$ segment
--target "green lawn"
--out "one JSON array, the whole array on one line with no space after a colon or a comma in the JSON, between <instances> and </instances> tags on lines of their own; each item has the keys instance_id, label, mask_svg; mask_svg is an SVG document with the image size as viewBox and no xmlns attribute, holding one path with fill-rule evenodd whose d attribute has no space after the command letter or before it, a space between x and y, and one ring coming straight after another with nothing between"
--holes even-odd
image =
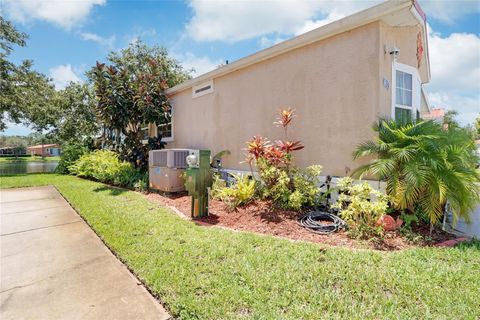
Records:
<instances>
[{"instance_id":1,"label":"green lawn","mask_svg":"<svg viewBox=\"0 0 480 320\"><path fill-rule=\"evenodd\" d=\"M271 237L199 226L178 217L170 211L146 200L142 195L133 192L110 188L102 184L73 177L52 174L48 175L28 175L0 178L1 188L53 184L85 219L107 244L150 288L166 305L173 316L183 319L478 319L480 315L480 247L476 245L448 249L430 248L387 253L364 250L352 250L337 248L323 248L314 244L292 242Z\"/></svg>"},{"instance_id":2,"label":"green lawn","mask_svg":"<svg viewBox=\"0 0 480 320\"><path fill-rule=\"evenodd\" d=\"M0 157L0 162L20 162L39 161L58 161L60 160L60 156L56 156L46 157L42 158L41 156L36 156L18 157L11 156L7 157Z\"/></svg>"}]
</instances>

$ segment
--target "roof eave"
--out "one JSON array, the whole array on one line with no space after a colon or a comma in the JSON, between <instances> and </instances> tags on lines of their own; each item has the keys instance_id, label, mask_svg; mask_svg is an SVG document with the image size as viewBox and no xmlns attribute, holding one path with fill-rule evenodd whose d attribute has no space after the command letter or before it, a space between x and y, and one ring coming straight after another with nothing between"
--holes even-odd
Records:
<instances>
[{"instance_id":1,"label":"roof eave","mask_svg":"<svg viewBox=\"0 0 480 320\"><path fill-rule=\"evenodd\" d=\"M423 31L424 38L423 41L425 44L425 57L427 73L427 81L423 82L425 83L429 83L431 78L430 67L429 51L428 46L428 32L426 22L426 16L425 14L416 0L413 0L413 4L410 10L415 18L418 20L422 27Z\"/></svg>"}]
</instances>

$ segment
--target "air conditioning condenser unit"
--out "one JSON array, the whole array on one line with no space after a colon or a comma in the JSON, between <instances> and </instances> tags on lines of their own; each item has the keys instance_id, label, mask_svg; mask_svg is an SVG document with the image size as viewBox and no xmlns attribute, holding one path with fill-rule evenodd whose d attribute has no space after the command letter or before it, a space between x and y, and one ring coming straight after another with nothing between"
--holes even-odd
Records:
<instances>
[{"instance_id":1,"label":"air conditioning condenser unit","mask_svg":"<svg viewBox=\"0 0 480 320\"><path fill-rule=\"evenodd\" d=\"M164 149L160 150L153 150L149 152L149 188L165 192L177 192L184 191L185 189L183 176L185 171L188 166L186 159L189 155L198 153L198 150L184 149Z\"/></svg>"}]
</instances>

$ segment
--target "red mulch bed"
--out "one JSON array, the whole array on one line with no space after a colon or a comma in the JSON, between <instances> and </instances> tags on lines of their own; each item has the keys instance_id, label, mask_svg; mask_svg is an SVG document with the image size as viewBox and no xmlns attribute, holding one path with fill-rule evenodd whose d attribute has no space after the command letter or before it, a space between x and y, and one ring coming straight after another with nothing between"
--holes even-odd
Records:
<instances>
[{"instance_id":1,"label":"red mulch bed","mask_svg":"<svg viewBox=\"0 0 480 320\"><path fill-rule=\"evenodd\" d=\"M435 231L431 237L433 241L429 243L413 244L402 237L397 231L386 233L384 241L380 243L376 242L363 241L349 238L345 231L335 233L327 235L322 235L311 232L297 224L297 220L302 214L297 212L272 209L271 205L264 201L257 201L234 211L229 211L221 201L212 200L210 204L210 216L194 220L197 224L207 226L219 226L237 230L247 231L277 236L294 240L299 240L335 246L354 248L370 248L380 250L399 250L409 248L431 245L455 238L453 235L440 231ZM158 202L164 205L173 206L186 216L190 218L191 198L184 194L161 195L156 193L151 193L146 196L151 201ZM429 230L427 226L414 231L423 235L429 235Z\"/></svg>"}]
</instances>

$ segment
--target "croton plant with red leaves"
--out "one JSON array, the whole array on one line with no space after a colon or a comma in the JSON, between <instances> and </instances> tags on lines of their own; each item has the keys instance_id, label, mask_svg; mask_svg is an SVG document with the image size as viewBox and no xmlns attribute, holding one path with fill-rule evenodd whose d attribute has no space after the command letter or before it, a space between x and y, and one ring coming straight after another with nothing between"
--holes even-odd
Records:
<instances>
[{"instance_id":1,"label":"croton plant with red leaves","mask_svg":"<svg viewBox=\"0 0 480 320\"><path fill-rule=\"evenodd\" d=\"M290 140L288 137L288 130L296 116L294 110L290 108L281 109L278 119L273 123L284 130L284 140L278 140L273 143L261 136L254 136L251 140L247 141L246 156L246 161L250 166L253 175L253 166L255 165L258 170L258 174L260 178L257 185L259 195L264 199L271 200L274 205L281 208L288 209L299 210L303 207L312 206L319 194L320 190L318 187L318 177L321 171L321 166L312 166L305 169L301 169L295 166L293 160L293 153L304 148L303 144L297 140Z\"/></svg>"},{"instance_id":2,"label":"croton plant with red leaves","mask_svg":"<svg viewBox=\"0 0 480 320\"><path fill-rule=\"evenodd\" d=\"M272 145L269 140L260 136L254 136L251 140L247 141L247 163L252 164L253 160L257 160L260 158L264 159L270 165L278 166L282 165L287 166L291 163L291 152L300 150L304 148L301 141L292 141L288 140L288 129L296 115L294 110L290 108L280 110L280 114L274 124L284 129L285 136L285 140L278 140Z\"/></svg>"}]
</instances>

